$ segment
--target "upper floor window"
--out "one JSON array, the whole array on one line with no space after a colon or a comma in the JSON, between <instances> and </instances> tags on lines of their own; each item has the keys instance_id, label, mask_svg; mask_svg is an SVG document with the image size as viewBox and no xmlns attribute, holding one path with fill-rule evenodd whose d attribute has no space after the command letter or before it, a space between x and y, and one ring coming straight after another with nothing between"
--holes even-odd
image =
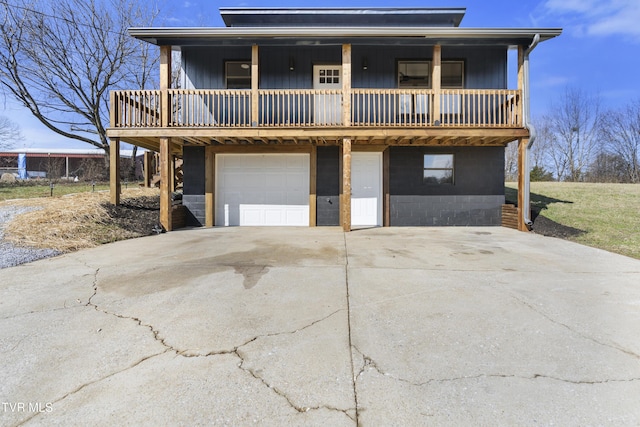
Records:
<instances>
[{"instance_id":1,"label":"upper floor window","mask_svg":"<svg viewBox=\"0 0 640 427\"><path fill-rule=\"evenodd\" d=\"M464 61L442 61L441 72L441 87L448 89L460 89L464 88Z\"/></svg>"},{"instance_id":2,"label":"upper floor window","mask_svg":"<svg viewBox=\"0 0 640 427\"><path fill-rule=\"evenodd\" d=\"M431 61L398 61L398 88L432 88L431 75ZM446 89L453 89L464 88L464 61L448 61L442 61L441 70L441 88Z\"/></svg>"},{"instance_id":3,"label":"upper floor window","mask_svg":"<svg viewBox=\"0 0 640 427\"><path fill-rule=\"evenodd\" d=\"M430 88L430 61L398 61L398 88Z\"/></svg>"},{"instance_id":4,"label":"upper floor window","mask_svg":"<svg viewBox=\"0 0 640 427\"><path fill-rule=\"evenodd\" d=\"M227 89L251 89L251 65L250 61L225 61L225 81Z\"/></svg>"}]
</instances>

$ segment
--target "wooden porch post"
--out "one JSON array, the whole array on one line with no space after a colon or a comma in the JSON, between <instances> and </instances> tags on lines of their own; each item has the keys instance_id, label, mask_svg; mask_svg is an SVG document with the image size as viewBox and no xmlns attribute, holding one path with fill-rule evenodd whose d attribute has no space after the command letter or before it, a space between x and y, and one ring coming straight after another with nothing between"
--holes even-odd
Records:
<instances>
[{"instance_id":1,"label":"wooden porch post","mask_svg":"<svg viewBox=\"0 0 640 427\"><path fill-rule=\"evenodd\" d=\"M342 49L342 90L343 94L342 105L342 120L343 126L350 126L351 118L351 44L343 44Z\"/></svg>"},{"instance_id":2,"label":"wooden porch post","mask_svg":"<svg viewBox=\"0 0 640 427\"><path fill-rule=\"evenodd\" d=\"M433 50L432 83L432 87L434 92L433 113L433 117L432 122L439 121L441 120L441 50L441 45L434 45Z\"/></svg>"},{"instance_id":3,"label":"wooden porch post","mask_svg":"<svg viewBox=\"0 0 640 427\"><path fill-rule=\"evenodd\" d=\"M257 127L259 119L258 115L259 93L258 94L259 86L259 49L257 45L253 45L252 48L251 80L251 119L252 126Z\"/></svg>"},{"instance_id":4,"label":"wooden porch post","mask_svg":"<svg viewBox=\"0 0 640 427\"><path fill-rule=\"evenodd\" d=\"M390 148L387 146L383 152L383 195L383 227L390 227L390 159Z\"/></svg>"},{"instance_id":5,"label":"wooden porch post","mask_svg":"<svg viewBox=\"0 0 640 427\"><path fill-rule=\"evenodd\" d=\"M149 188L151 185L151 181L153 173L151 169L152 157L152 153L149 151L145 151L143 157L143 167L144 183L144 187Z\"/></svg>"},{"instance_id":6,"label":"wooden porch post","mask_svg":"<svg viewBox=\"0 0 640 427\"><path fill-rule=\"evenodd\" d=\"M205 149L205 227L211 227L215 226L215 153L212 146L207 146Z\"/></svg>"},{"instance_id":7,"label":"wooden porch post","mask_svg":"<svg viewBox=\"0 0 640 427\"><path fill-rule=\"evenodd\" d=\"M114 205L119 205L120 203L121 186L120 179L120 160L119 156L120 152L120 138L114 138L110 140L110 203Z\"/></svg>"},{"instance_id":8,"label":"wooden porch post","mask_svg":"<svg viewBox=\"0 0 640 427\"><path fill-rule=\"evenodd\" d=\"M341 218L343 230L347 232L351 230L351 154L351 138L343 138L342 149L342 175L343 179L342 184L342 195Z\"/></svg>"},{"instance_id":9,"label":"wooden porch post","mask_svg":"<svg viewBox=\"0 0 640 427\"><path fill-rule=\"evenodd\" d=\"M343 229L346 233L351 230L351 138L343 138L342 143L342 192L341 221ZM351 118L351 44L342 44L342 122L343 126L350 126Z\"/></svg>"},{"instance_id":10,"label":"wooden porch post","mask_svg":"<svg viewBox=\"0 0 640 427\"><path fill-rule=\"evenodd\" d=\"M171 145L170 139L162 136L160 139L160 222L165 231L172 231L172 214L171 185L170 179L171 179Z\"/></svg>"},{"instance_id":11,"label":"wooden porch post","mask_svg":"<svg viewBox=\"0 0 640 427\"><path fill-rule=\"evenodd\" d=\"M518 139L518 231L530 231L524 220L525 213L530 213L530 204L525 205L525 182L526 174L530 172L525 169L525 159L527 147L529 142L529 137ZM518 49L517 80L518 88L521 98L519 115L521 123L523 119L523 108L527 108L530 106L524 106L524 101L522 98L524 87L524 55L525 47L520 45Z\"/></svg>"},{"instance_id":12,"label":"wooden porch post","mask_svg":"<svg viewBox=\"0 0 640 427\"><path fill-rule=\"evenodd\" d=\"M161 127L168 127L170 121L171 111L168 89L169 91L171 84L171 46L164 45L160 47L160 80L161 102Z\"/></svg>"},{"instance_id":13,"label":"wooden porch post","mask_svg":"<svg viewBox=\"0 0 640 427\"><path fill-rule=\"evenodd\" d=\"M518 140L518 231L529 231L529 227L525 224L524 219L525 212L530 212L530 204L525 205L525 175L529 172L525 170L525 161L526 149L529 142L529 138L522 138Z\"/></svg>"},{"instance_id":14,"label":"wooden porch post","mask_svg":"<svg viewBox=\"0 0 640 427\"><path fill-rule=\"evenodd\" d=\"M172 231L172 202L171 198L173 185L173 174L171 168L173 164L170 138L165 137L161 137L159 142L160 172L160 222L165 231ZM160 81L161 105L161 126L166 129L169 125L171 114L171 105L168 91L171 85L171 45L164 45L160 47Z\"/></svg>"},{"instance_id":15,"label":"wooden porch post","mask_svg":"<svg viewBox=\"0 0 640 427\"><path fill-rule=\"evenodd\" d=\"M309 226L314 228L317 224L317 190L316 186L317 174L317 145L311 145L310 158L310 165L309 188Z\"/></svg>"},{"instance_id":16,"label":"wooden porch post","mask_svg":"<svg viewBox=\"0 0 640 427\"><path fill-rule=\"evenodd\" d=\"M518 46L517 67L517 88L519 92L520 101L516 104L520 107L518 107L517 116L518 118L517 123L522 125L524 119L523 115L524 115L523 107L524 109L524 101L523 96L524 92L524 55L525 47L521 45ZM526 108L530 108L527 105Z\"/></svg>"}]
</instances>

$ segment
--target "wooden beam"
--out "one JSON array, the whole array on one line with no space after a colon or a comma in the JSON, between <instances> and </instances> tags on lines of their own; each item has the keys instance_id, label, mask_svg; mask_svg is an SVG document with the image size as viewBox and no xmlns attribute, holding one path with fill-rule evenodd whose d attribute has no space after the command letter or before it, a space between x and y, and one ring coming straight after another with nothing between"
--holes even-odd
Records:
<instances>
[{"instance_id":1,"label":"wooden beam","mask_svg":"<svg viewBox=\"0 0 640 427\"><path fill-rule=\"evenodd\" d=\"M251 76L251 122L253 127L257 127L259 122L259 91L259 49L257 45L253 45L252 48Z\"/></svg>"},{"instance_id":2,"label":"wooden beam","mask_svg":"<svg viewBox=\"0 0 640 427\"><path fill-rule=\"evenodd\" d=\"M433 118L431 122L440 121L441 103L441 45L434 45L433 50L432 73L432 88L434 92L433 113Z\"/></svg>"},{"instance_id":3,"label":"wooden beam","mask_svg":"<svg viewBox=\"0 0 640 427\"><path fill-rule=\"evenodd\" d=\"M310 166L309 189L309 226L314 228L317 224L317 147L312 144L310 154Z\"/></svg>"},{"instance_id":4,"label":"wooden beam","mask_svg":"<svg viewBox=\"0 0 640 427\"><path fill-rule=\"evenodd\" d=\"M383 227L390 227L390 149L387 147L383 152Z\"/></svg>"},{"instance_id":5,"label":"wooden beam","mask_svg":"<svg viewBox=\"0 0 640 427\"><path fill-rule=\"evenodd\" d=\"M211 146L211 149L216 153L235 153L239 154L248 153L311 153L312 145L273 145L219 145Z\"/></svg>"},{"instance_id":6,"label":"wooden beam","mask_svg":"<svg viewBox=\"0 0 640 427\"><path fill-rule=\"evenodd\" d=\"M211 227L215 226L215 152L214 147L209 146L205 148L205 227Z\"/></svg>"},{"instance_id":7,"label":"wooden beam","mask_svg":"<svg viewBox=\"0 0 640 427\"><path fill-rule=\"evenodd\" d=\"M171 160L172 156L170 138L160 138L160 222L165 231L172 231L172 218L171 181Z\"/></svg>"},{"instance_id":8,"label":"wooden beam","mask_svg":"<svg viewBox=\"0 0 640 427\"><path fill-rule=\"evenodd\" d=\"M351 120L351 87L352 65L351 44L342 44L342 90L343 94L342 105L342 122L343 126L350 126Z\"/></svg>"},{"instance_id":9,"label":"wooden beam","mask_svg":"<svg viewBox=\"0 0 640 427\"><path fill-rule=\"evenodd\" d=\"M524 84L524 55L525 47L519 44L518 49L518 53L517 76L517 86L518 90L522 91Z\"/></svg>"},{"instance_id":10,"label":"wooden beam","mask_svg":"<svg viewBox=\"0 0 640 427\"><path fill-rule=\"evenodd\" d=\"M529 227L525 224L524 219L525 212L530 212L530 205L525 205L525 174L529 172L525 170L525 160L526 150L529 140L528 138L522 138L518 140L518 231L529 231Z\"/></svg>"},{"instance_id":11,"label":"wooden beam","mask_svg":"<svg viewBox=\"0 0 640 427\"><path fill-rule=\"evenodd\" d=\"M169 125L171 113L171 104L168 90L171 86L171 46L164 45L160 47L160 79L161 103L161 127L168 127Z\"/></svg>"},{"instance_id":12,"label":"wooden beam","mask_svg":"<svg viewBox=\"0 0 640 427\"><path fill-rule=\"evenodd\" d=\"M144 186L147 188L151 187L151 181L153 176L153 172L151 167L152 163L152 151L145 151L143 157L143 172Z\"/></svg>"},{"instance_id":13,"label":"wooden beam","mask_svg":"<svg viewBox=\"0 0 640 427\"><path fill-rule=\"evenodd\" d=\"M388 145L382 144L373 144L369 145L357 144L352 143L352 152L384 152L386 148L387 150Z\"/></svg>"},{"instance_id":14,"label":"wooden beam","mask_svg":"<svg viewBox=\"0 0 640 427\"><path fill-rule=\"evenodd\" d=\"M288 139L295 137L301 140L309 141L315 138L320 138L327 141L341 141L345 134L358 139L372 137L382 139L388 137L392 139L399 137L411 138L415 136L426 137L450 136L509 137L513 140L529 136L527 129L523 128L474 128L446 126L417 128L391 127L363 128L359 127L341 127L313 128L177 128L154 128L126 129L120 128L107 130L107 136L113 138L154 138L167 137L182 139L186 137L205 138L209 140L217 138L220 142L240 138L244 138L277 140L281 143Z\"/></svg>"},{"instance_id":15,"label":"wooden beam","mask_svg":"<svg viewBox=\"0 0 640 427\"><path fill-rule=\"evenodd\" d=\"M351 151L351 141L348 137L343 139L342 162L342 176L343 180L342 187L342 204L341 208L342 214L342 226L344 231L347 232L351 230Z\"/></svg>"},{"instance_id":16,"label":"wooden beam","mask_svg":"<svg viewBox=\"0 0 640 427\"><path fill-rule=\"evenodd\" d=\"M171 150L171 154L169 158L170 164L169 168L171 176L170 177L170 182L171 186L170 188L172 193L176 191L176 159L174 155L173 154L173 150Z\"/></svg>"},{"instance_id":17,"label":"wooden beam","mask_svg":"<svg viewBox=\"0 0 640 427\"><path fill-rule=\"evenodd\" d=\"M343 210L342 208L344 204L344 190L343 185L339 185L339 223L341 227L343 223ZM343 164L343 155L338 154L338 157L339 177L343 177L343 173L344 169Z\"/></svg>"},{"instance_id":18,"label":"wooden beam","mask_svg":"<svg viewBox=\"0 0 640 427\"><path fill-rule=\"evenodd\" d=\"M120 141L118 138L110 139L110 203L114 205L119 205L120 203L121 186L120 179Z\"/></svg>"}]
</instances>

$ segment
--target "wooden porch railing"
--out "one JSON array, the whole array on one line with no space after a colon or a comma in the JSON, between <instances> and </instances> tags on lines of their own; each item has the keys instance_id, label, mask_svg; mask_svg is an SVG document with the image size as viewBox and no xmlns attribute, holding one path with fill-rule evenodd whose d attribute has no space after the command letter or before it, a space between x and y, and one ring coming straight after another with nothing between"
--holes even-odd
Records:
<instances>
[{"instance_id":1,"label":"wooden porch railing","mask_svg":"<svg viewBox=\"0 0 640 427\"><path fill-rule=\"evenodd\" d=\"M441 126L491 127L522 127L521 112L520 91L514 90L480 89L476 90L462 89L442 89L440 96L440 114L438 119Z\"/></svg>"},{"instance_id":2,"label":"wooden porch railing","mask_svg":"<svg viewBox=\"0 0 640 427\"><path fill-rule=\"evenodd\" d=\"M522 126L522 109L520 91L496 89L443 89L437 92L430 89L356 89L351 89L351 126L364 127L427 127L436 126L473 128L484 127L516 128ZM172 109L167 127L210 127L223 128L246 127L331 127L342 126L343 95L341 90L311 90L259 89L257 98L257 117L252 117L252 90L195 90L175 89L166 92ZM114 91L111 95L111 126L115 128L147 128L162 127L160 111L161 90L146 91ZM439 104L434 101L439 97Z\"/></svg>"},{"instance_id":3,"label":"wooden porch railing","mask_svg":"<svg viewBox=\"0 0 640 427\"><path fill-rule=\"evenodd\" d=\"M128 128L136 128L157 127L161 127L160 105L160 90L121 90L111 92L111 104L110 108L111 122L111 127Z\"/></svg>"}]
</instances>

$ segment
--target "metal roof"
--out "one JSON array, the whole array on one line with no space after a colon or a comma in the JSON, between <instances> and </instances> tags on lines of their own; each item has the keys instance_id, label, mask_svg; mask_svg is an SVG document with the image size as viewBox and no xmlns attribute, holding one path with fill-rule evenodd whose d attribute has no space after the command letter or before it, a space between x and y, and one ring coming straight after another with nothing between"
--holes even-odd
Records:
<instances>
[{"instance_id":1,"label":"metal roof","mask_svg":"<svg viewBox=\"0 0 640 427\"><path fill-rule=\"evenodd\" d=\"M234 8L230 8L220 8L220 13L225 24L229 27L279 27L298 26L331 27L353 26L358 27L419 26L448 27L458 27L466 11L466 8Z\"/></svg>"},{"instance_id":2,"label":"metal roof","mask_svg":"<svg viewBox=\"0 0 640 427\"><path fill-rule=\"evenodd\" d=\"M304 27L190 27L186 28L164 27L130 28L129 32L132 36L156 45L189 46L221 45L240 46L255 44L278 45L320 45L348 43L363 44L405 44L428 45L438 44L447 45L478 44L514 46L530 43L536 34L540 34L540 42L561 35L562 29L558 28L475 28L441 27L315 27L302 26Z\"/></svg>"}]
</instances>

